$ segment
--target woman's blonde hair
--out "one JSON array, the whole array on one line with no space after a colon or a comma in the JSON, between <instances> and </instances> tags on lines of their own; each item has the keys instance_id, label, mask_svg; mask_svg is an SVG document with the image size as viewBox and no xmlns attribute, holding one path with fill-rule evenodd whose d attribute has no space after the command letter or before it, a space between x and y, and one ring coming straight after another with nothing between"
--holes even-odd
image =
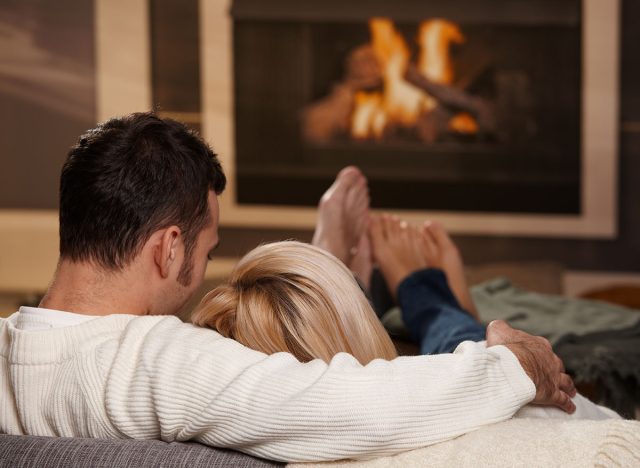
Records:
<instances>
[{"instance_id":1,"label":"woman's blonde hair","mask_svg":"<svg viewBox=\"0 0 640 468\"><path fill-rule=\"evenodd\" d=\"M392 359L398 356L389 336L385 331L351 272L335 257L323 250L311 245L294 241L284 241L259 246L243 257L233 271L228 282L214 289L205 296L191 317L194 324L213 328L226 337L232 338L249 347L266 353L289 352L304 362L317 358L329 362L336 353L345 352L354 356L360 363L365 364L376 358Z\"/></svg>"}]
</instances>

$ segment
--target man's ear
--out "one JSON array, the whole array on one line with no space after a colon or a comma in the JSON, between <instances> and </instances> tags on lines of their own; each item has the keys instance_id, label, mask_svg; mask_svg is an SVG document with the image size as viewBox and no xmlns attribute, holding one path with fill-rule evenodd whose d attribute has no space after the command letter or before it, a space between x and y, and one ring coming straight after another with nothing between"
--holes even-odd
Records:
<instances>
[{"instance_id":1,"label":"man's ear","mask_svg":"<svg viewBox=\"0 0 640 468\"><path fill-rule=\"evenodd\" d=\"M179 227L175 226L169 226L160 233L159 241L154 252L154 260L159 269L160 274L162 278L167 278L172 268L175 264L178 252L178 249L181 243L181 231Z\"/></svg>"}]
</instances>

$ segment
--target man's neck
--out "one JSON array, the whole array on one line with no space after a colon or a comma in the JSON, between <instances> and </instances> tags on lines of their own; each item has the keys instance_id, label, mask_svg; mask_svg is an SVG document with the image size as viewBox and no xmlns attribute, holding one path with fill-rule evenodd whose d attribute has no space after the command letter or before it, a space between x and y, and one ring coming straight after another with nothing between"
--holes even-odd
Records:
<instances>
[{"instance_id":1,"label":"man's neck","mask_svg":"<svg viewBox=\"0 0 640 468\"><path fill-rule=\"evenodd\" d=\"M66 260L60 260L53 280L47 292L41 302L39 307L88 315L100 316L114 314L121 314L144 315L150 313L150 307L146 303L144 295L136 285L138 281L129 269L116 272L107 271L88 262L73 262Z\"/></svg>"}]
</instances>

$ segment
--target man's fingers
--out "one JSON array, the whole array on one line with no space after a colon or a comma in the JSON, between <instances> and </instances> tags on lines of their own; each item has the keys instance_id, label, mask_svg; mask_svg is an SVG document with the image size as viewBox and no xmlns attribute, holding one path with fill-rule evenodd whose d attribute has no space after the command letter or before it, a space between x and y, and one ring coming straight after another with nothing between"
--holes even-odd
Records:
<instances>
[{"instance_id":1,"label":"man's fingers","mask_svg":"<svg viewBox=\"0 0 640 468\"><path fill-rule=\"evenodd\" d=\"M577 393L574 383L570 376L563 372L560 376L559 386L560 390L572 397Z\"/></svg>"},{"instance_id":2,"label":"man's fingers","mask_svg":"<svg viewBox=\"0 0 640 468\"><path fill-rule=\"evenodd\" d=\"M557 391L554 395L552 399L551 404L570 414L574 413L576 408L574 403L570 399L569 395L561 391Z\"/></svg>"},{"instance_id":3,"label":"man's fingers","mask_svg":"<svg viewBox=\"0 0 640 468\"><path fill-rule=\"evenodd\" d=\"M497 331L503 330L507 328L510 328L507 323L503 320L493 320L488 324L488 328L491 328Z\"/></svg>"},{"instance_id":4,"label":"man's fingers","mask_svg":"<svg viewBox=\"0 0 640 468\"><path fill-rule=\"evenodd\" d=\"M550 350L552 349L552 346L549 340L543 337L538 337L539 341L543 344L544 347Z\"/></svg>"},{"instance_id":5,"label":"man's fingers","mask_svg":"<svg viewBox=\"0 0 640 468\"><path fill-rule=\"evenodd\" d=\"M498 344L507 344L512 340L509 340L509 332L512 330L506 322L502 320L494 320L488 324L487 329L487 346L492 346Z\"/></svg>"}]
</instances>

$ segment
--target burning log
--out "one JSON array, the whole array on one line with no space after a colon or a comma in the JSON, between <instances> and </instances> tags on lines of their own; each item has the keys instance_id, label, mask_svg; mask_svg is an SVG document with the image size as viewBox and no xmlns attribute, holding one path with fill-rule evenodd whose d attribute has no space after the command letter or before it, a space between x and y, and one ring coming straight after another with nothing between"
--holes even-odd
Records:
<instances>
[{"instance_id":1,"label":"burning log","mask_svg":"<svg viewBox=\"0 0 640 468\"><path fill-rule=\"evenodd\" d=\"M442 106L436 106L435 108L420 115L416 124L416 133L419 139L424 142L430 144L435 143L439 137L447 132L450 120L453 116L452 112Z\"/></svg>"},{"instance_id":2,"label":"burning log","mask_svg":"<svg viewBox=\"0 0 640 468\"><path fill-rule=\"evenodd\" d=\"M480 132L487 134L495 134L497 130L495 110L495 106L492 101L473 95L449 85L436 83L430 80L420 73L414 65L409 64L404 76L407 81L425 92L437 100L439 105L454 111L460 111L467 112L476 119Z\"/></svg>"},{"instance_id":3,"label":"burning log","mask_svg":"<svg viewBox=\"0 0 640 468\"><path fill-rule=\"evenodd\" d=\"M346 74L344 83L348 85L355 90L360 90L378 88L382 87L383 81L383 73L378 59L371 45L367 44L358 47L349 54L346 60Z\"/></svg>"},{"instance_id":4,"label":"burning log","mask_svg":"<svg viewBox=\"0 0 640 468\"><path fill-rule=\"evenodd\" d=\"M351 126L351 119L356 98L358 92L364 89L380 88L382 84L382 71L371 45L363 45L353 50L346 59L346 75L343 81L335 85L329 95L307 106L302 112L302 135L306 140L317 143L321 143L330 141L337 136L347 134Z\"/></svg>"},{"instance_id":5,"label":"burning log","mask_svg":"<svg viewBox=\"0 0 640 468\"><path fill-rule=\"evenodd\" d=\"M331 141L335 136L349 132L351 121L351 116L354 103L354 91L348 86L341 84L334 86L331 93L327 96L303 109L301 118L302 122L302 134L305 139L311 142L320 143Z\"/></svg>"},{"instance_id":6,"label":"burning log","mask_svg":"<svg viewBox=\"0 0 640 468\"><path fill-rule=\"evenodd\" d=\"M472 135L511 142L526 141L536 129L532 121L529 82L526 75L516 72L486 73L494 61L490 52L474 51L472 62L467 61L463 77L454 84L454 68L449 50L450 44L462 44L466 39L455 23L440 19L424 21L420 27L419 38L420 54L416 64L410 63L410 51L402 35L388 18L371 18L370 23L371 43L357 47L346 58L344 79L334 85L329 95L307 106L302 112L302 134L306 141L321 143L332 141L337 137L349 136L355 140L390 140L415 136L425 143L433 143L442 137ZM472 94L472 86L482 85L482 77L490 77L490 96Z\"/></svg>"}]
</instances>

